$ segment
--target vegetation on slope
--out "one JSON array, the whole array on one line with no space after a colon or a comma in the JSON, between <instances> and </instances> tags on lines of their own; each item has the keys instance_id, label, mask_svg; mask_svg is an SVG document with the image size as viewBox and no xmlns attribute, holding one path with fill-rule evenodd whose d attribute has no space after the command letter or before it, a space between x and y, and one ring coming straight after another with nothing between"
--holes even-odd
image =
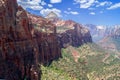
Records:
<instances>
[{"instance_id":1,"label":"vegetation on slope","mask_svg":"<svg viewBox=\"0 0 120 80\"><path fill-rule=\"evenodd\" d=\"M62 49L62 55L63 57L56 61L53 61L51 65L47 67L43 67L42 69L44 70L45 68L46 72L46 74L43 70L43 73L42 80L103 80L120 80L120 61L119 57L115 54L111 53L113 52L106 51L97 45L95 44L86 44L78 48L71 47L65 48L67 49ZM75 57L77 54L77 61L76 61ZM74 56L73 52L76 51L76 53ZM46 77L47 75L49 79L45 79Z\"/></svg>"},{"instance_id":2,"label":"vegetation on slope","mask_svg":"<svg viewBox=\"0 0 120 80\"><path fill-rule=\"evenodd\" d=\"M117 38L112 38L113 43L115 44L118 51L120 52L120 38L119 37Z\"/></svg>"},{"instance_id":3,"label":"vegetation on slope","mask_svg":"<svg viewBox=\"0 0 120 80\"><path fill-rule=\"evenodd\" d=\"M65 72L58 69L58 70L53 67L47 67L43 66L41 67L42 71L42 76L41 80L74 80L72 78L67 75L67 73L65 73Z\"/></svg>"}]
</instances>

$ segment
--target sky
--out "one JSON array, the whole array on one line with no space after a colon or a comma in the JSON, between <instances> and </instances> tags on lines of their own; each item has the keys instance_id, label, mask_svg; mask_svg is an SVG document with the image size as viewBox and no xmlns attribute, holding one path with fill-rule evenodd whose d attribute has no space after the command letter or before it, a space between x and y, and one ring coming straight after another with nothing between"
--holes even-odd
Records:
<instances>
[{"instance_id":1,"label":"sky","mask_svg":"<svg viewBox=\"0 0 120 80\"><path fill-rule=\"evenodd\" d=\"M46 15L52 11L56 13L61 19L68 20L73 20L79 23L83 24L87 24L102 25L119 25L120 23L120 0L17 0L18 4L22 6L24 9L33 14L45 17Z\"/></svg>"}]
</instances>

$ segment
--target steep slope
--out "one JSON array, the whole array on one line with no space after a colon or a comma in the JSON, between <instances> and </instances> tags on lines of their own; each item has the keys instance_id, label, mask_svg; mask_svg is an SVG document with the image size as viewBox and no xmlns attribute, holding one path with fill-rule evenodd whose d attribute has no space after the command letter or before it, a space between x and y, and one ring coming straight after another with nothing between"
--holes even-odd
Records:
<instances>
[{"instance_id":1,"label":"steep slope","mask_svg":"<svg viewBox=\"0 0 120 80\"><path fill-rule=\"evenodd\" d=\"M120 33L120 25L107 26L103 26L101 25L100 27L100 25L86 24L85 27L89 29L92 37L95 42L97 42L104 38L105 37L112 37L116 38L119 37ZM96 38L97 38L97 39L96 40Z\"/></svg>"},{"instance_id":2,"label":"steep slope","mask_svg":"<svg viewBox=\"0 0 120 80\"><path fill-rule=\"evenodd\" d=\"M90 24L86 24L85 27L87 27L90 31L93 41L95 42L104 48L104 49L112 51L115 51L115 53L120 54L119 52L120 48L119 43L120 45L120 39L119 41L120 35L120 26L119 25L109 26L98 26Z\"/></svg>"},{"instance_id":3,"label":"steep slope","mask_svg":"<svg viewBox=\"0 0 120 80\"><path fill-rule=\"evenodd\" d=\"M47 17L48 21L49 20L55 25L56 25L57 30L58 40L62 48L64 47L71 46L69 45L76 47L80 46L85 43L90 42L92 42L92 40L89 30L82 26L82 25L71 20L66 20L68 21L61 20L61 19L57 17L56 19L56 17L54 18L53 16L52 21L51 18ZM49 16L52 16L50 13Z\"/></svg>"},{"instance_id":4,"label":"steep slope","mask_svg":"<svg viewBox=\"0 0 120 80\"><path fill-rule=\"evenodd\" d=\"M50 67L41 66L42 73L41 77L42 75L41 80L73 80L73 78L68 75L67 73L57 69L57 70L53 67L54 68ZM74 80L75 80L76 79L74 79Z\"/></svg>"},{"instance_id":5,"label":"steep slope","mask_svg":"<svg viewBox=\"0 0 120 80\"><path fill-rule=\"evenodd\" d=\"M16 0L0 0L0 79L13 80L40 80L41 71L40 69L40 65L38 64L47 64L53 60L59 58L61 55L61 49L57 41L56 30L55 26L46 19L42 18L43 17L36 18L32 17L33 15L29 16L31 14L27 14L27 12L20 6L18 6ZM39 22L39 26L36 27L34 21L36 22L37 21L31 19L31 17L34 19L36 19L40 20Z\"/></svg>"},{"instance_id":6,"label":"steep slope","mask_svg":"<svg viewBox=\"0 0 120 80\"><path fill-rule=\"evenodd\" d=\"M54 21L38 16L33 15L28 13L20 6L18 6L16 0L0 0L0 79L13 80L40 80L41 78L41 67L40 69L41 64L46 65L50 64L53 60L57 60L58 58L62 57L61 52L61 47L67 47L63 45L65 45L69 43L73 46L80 46L85 43L89 42L93 42L92 41L89 31L78 24L77 23L73 24L73 22L66 21L65 24L66 25L72 24L72 30L70 29L69 31L69 29L62 33L57 33L56 26L54 23L55 20L60 20L56 18L55 19ZM52 15L52 17L57 17L53 15ZM68 40L68 36L70 40L69 42ZM72 77L67 77L68 79ZM62 41L64 40L65 42ZM67 39L67 43L66 41Z\"/></svg>"},{"instance_id":7,"label":"steep slope","mask_svg":"<svg viewBox=\"0 0 120 80\"><path fill-rule=\"evenodd\" d=\"M31 36L29 23L27 15L25 11L20 7L18 7L16 0L0 0L0 78L7 80L19 80L28 79L35 80L33 79L39 80L40 78L40 71L38 67L38 57L37 52L36 52L38 50L37 45L38 47L36 40L33 40L32 36ZM16 14L21 13L18 15ZM36 48L36 51L35 50Z\"/></svg>"},{"instance_id":8,"label":"steep slope","mask_svg":"<svg viewBox=\"0 0 120 80\"><path fill-rule=\"evenodd\" d=\"M68 76L73 80L105 80L103 79L108 80L119 80L120 78L120 67L119 69L120 63L120 57L119 59L118 55L114 55L111 51L107 51L102 48L99 46L95 44L86 44L82 45L83 46L77 48L73 47L72 46L65 49L62 49L62 53L63 57L56 61L53 61L51 65L49 67L45 67L46 69L46 71L53 69L58 71L56 74L58 78L58 79L55 79L56 76L52 76L48 78L54 77L55 80L57 80L65 73L67 73L67 77ZM44 73L42 76L42 79L44 76L48 76L49 75ZM77 63L76 61L76 57L74 56L78 56ZM61 73L61 75L57 75L60 73ZM46 79L48 79L47 77Z\"/></svg>"},{"instance_id":9,"label":"steep slope","mask_svg":"<svg viewBox=\"0 0 120 80\"><path fill-rule=\"evenodd\" d=\"M32 32L33 37L37 39L38 44L39 48L39 52L41 53L40 56L40 62L44 64L44 63L47 64L53 60L58 58L61 57L61 49L57 39L56 27L53 23L52 25L52 22L42 17L37 16L30 14L28 14L29 20L31 20L32 24L33 27Z\"/></svg>"},{"instance_id":10,"label":"steep slope","mask_svg":"<svg viewBox=\"0 0 120 80\"><path fill-rule=\"evenodd\" d=\"M97 42L103 38L105 38L103 37L108 35L108 30L107 32L106 26L99 26L91 24L85 24L87 25L83 25L90 30L91 35L94 42Z\"/></svg>"},{"instance_id":11,"label":"steep slope","mask_svg":"<svg viewBox=\"0 0 120 80\"><path fill-rule=\"evenodd\" d=\"M70 45L74 46L75 47L81 46L81 45L85 43L92 42L92 39L90 34L88 30L84 28L77 23L76 23L73 25L74 29L66 30L66 31L62 33L58 33L58 38L62 47L66 47Z\"/></svg>"},{"instance_id":12,"label":"steep slope","mask_svg":"<svg viewBox=\"0 0 120 80\"><path fill-rule=\"evenodd\" d=\"M120 26L118 26L120 25L114 26L109 29L106 29L106 33L109 33L102 38L104 39L102 39L97 43L106 49L117 52L119 54L120 45L119 47L120 41L120 39L119 41L120 37Z\"/></svg>"}]
</instances>

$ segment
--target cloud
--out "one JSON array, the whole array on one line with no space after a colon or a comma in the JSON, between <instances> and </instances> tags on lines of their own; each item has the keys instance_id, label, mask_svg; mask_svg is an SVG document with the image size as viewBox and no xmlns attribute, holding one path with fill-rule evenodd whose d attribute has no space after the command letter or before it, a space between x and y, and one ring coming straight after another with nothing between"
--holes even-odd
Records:
<instances>
[{"instance_id":1,"label":"cloud","mask_svg":"<svg viewBox=\"0 0 120 80\"><path fill-rule=\"evenodd\" d=\"M71 13L67 11L63 11L65 12L64 13L69 14Z\"/></svg>"},{"instance_id":2,"label":"cloud","mask_svg":"<svg viewBox=\"0 0 120 80\"><path fill-rule=\"evenodd\" d=\"M108 6L112 4L113 3L109 1L106 1L102 2L98 2L98 6L97 4L96 7L104 6Z\"/></svg>"},{"instance_id":3,"label":"cloud","mask_svg":"<svg viewBox=\"0 0 120 80\"><path fill-rule=\"evenodd\" d=\"M68 8L68 10L71 10L71 8Z\"/></svg>"},{"instance_id":4,"label":"cloud","mask_svg":"<svg viewBox=\"0 0 120 80\"><path fill-rule=\"evenodd\" d=\"M45 16L49 14L49 13L53 11L55 13L59 16L57 17L62 17L61 12L61 10L54 8L50 9L46 8L48 9L43 9L39 12L44 16Z\"/></svg>"},{"instance_id":5,"label":"cloud","mask_svg":"<svg viewBox=\"0 0 120 80\"><path fill-rule=\"evenodd\" d=\"M88 14L95 15L95 12L91 12Z\"/></svg>"},{"instance_id":6,"label":"cloud","mask_svg":"<svg viewBox=\"0 0 120 80\"><path fill-rule=\"evenodd\" d=\"M41 5L43 5L43 6L47 4L45 1L41 1Z\"/></svg>"},{"instance_id":7,"label":"cloud","mask_svg":"<svg viewBox=\"0 0 120 80\"><path fill-rule=\"evenodd\" d=\"M87 9L93 11L97 9L92 7L91 7Z\"/></svg>"},{"instance_id":8,"label":"cloud","mask_svg":"<svg viewBox=\"0 0 120 80\"><path fill-rule=\"evenodd\" d=\"M95 8L88 8L88 10L95 10Z\"/></svg>"},{"instance_id":9,"label":"cloud","mask_svg":"<svg viewBox=\"0 0 120 80\"><path fill-rule=\"evenodd\" d=\"M80 4L80 8L88 8L92 6L96 1L97 0L73 0L77 3Z\"/></svg>"},{"instance_id":10,"label":"cloud","mask_svg":"<svg viewBox=\"0 0 120 80\"><path fill-rule=\"evenodd\" d=\"M48 7L53 7L53 5L52 4L48 4Z\"/></svg>"},{"instance_id":11,"label":"cloud","mask_svg":"<svg viewBox=\"0 0 120 80\"><path fill-rule=\"evenodd\" d=\"M74 15L80 14L79 13L75 11L71 11L70 13Z\"/></svg>"},{"instance_id":12,"label":"cloud","mask_svg":"<svg viewBox=\"0 0 120 80\"><path fill-rule=\"evenodd\" d=\"M34 10L42 10L44 8L41 6L30 6L29 8L33 9Z\"/></svg>"},{"instance_id":13,"label":"cloud","mask_svg":"<svg viewBox=\"0 0 120 80\"><path fill-rule=\"evenodd\" d=\"M53 7L53 5L52 4L48 4L44 1L46 0L17 0L18 4L20 5L25 9L29 8L33 10L39 10L42 15L45 16L52 11L56 13L59 17L62 17L61 12L61 10L54 8L51 7ZM51 0L52 3L56 3L61 2L61 0ZM44 9L46 8L43 7L46 5L49 7L49 8ZM48 9L51 8L53 8L52 9Z\"/></svg>"},{"instance_id":14,"label":"cloud","mask_svg":"<svg viewBox=\"0 0 120 80\"><path fill-rule=\"evenodd\" d=\"M51 3L61 3L63 1L61 0L50 0Z\"/></svg>"},{"instance_id":15,"label":"cloud","mask_svg":"<svg viewBox=\"0 0 120 80\"><path fill-rule=\"evenodd\" d=\"M35 10L40 10L44 8L40 5L41 1L42 0L17 0L18 4L22 6L24 9L29 8Z\"/></svg>"},{"instance_id":16,"label":"cloud","mask_svg":"<svg viewBox=\"0 0 120 80\"><path fill-rule=\"evenodd\" d=\"M76 15L80 14L78 12L74 11L64 11L64 13L69 14Z\"/></svg>"},{"instance_id":17,"label":"cloud","mask_svg":"<svg viewBox=\"0 0 120 80\"><path fill-rule=\"evenodd\" d=\"M92 10L93 6L94 8L95 10L95 7L99 7L108 6L112 5L112 2L106 0L102 2L99 2L99 0L74 0L75 3L74 4L74 5L77 4L81 5L80 6L80 8ZM118 5L117 4L117 6L118 6ZM108 9L109 9L109 8L108 7Z\"/></svg>"},{"instance_id":18,"label":"cloud","mask_svg":"<svg viewBox=\"0 0 120 80\"><path fill-rule=\"evenodd\" d=\"M113 5L106 9L110 10L120 8L120 3L117 3Z\"/></svg>"}]
</instances>

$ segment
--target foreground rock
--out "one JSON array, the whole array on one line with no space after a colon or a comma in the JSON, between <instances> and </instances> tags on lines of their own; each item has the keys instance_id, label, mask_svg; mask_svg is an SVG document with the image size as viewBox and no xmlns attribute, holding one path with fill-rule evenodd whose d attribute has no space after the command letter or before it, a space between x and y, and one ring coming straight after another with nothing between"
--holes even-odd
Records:
<instances>
[{"instance_id":1,"label":"foreground rock","mask_svg":"<svg viewBox=\"0 0 120 80\"><path fill-rule=\"evenodd\" d=\"M0 0L0 79L11 80L40 80L41 71L40 69L40 65L38 65L42 63L44 64L49 62L50 61L59 57L61 53L60 48L58 44L56 39L55 26L48 22L43 18L41 17L40 23L42 21L41 25L38 26L40 27L35 27L33 23L30 23L35 21L33 20L29 20L31 19L29 15L30 14L27 14L25 10L22 9L22 7L18 6L16 0ZM37 28L41 28L42 25L42 31L41 31ZM49 32L45 32L48 28ZM47 22L47 27L46 25Z\"/></svg>"},{"instance_id":2,"label":"foreground rock","mask_svg":"<svg viewBox=\"0 0 120 80\"><path fill-rule=\"evenodd\" d=\"M37 39L33 39L30 31L31 29L30 24L29 26L29 21L26 12L20 7L18 7L16 0L0 0L0 77L1 79L10 80L22 80L26 79L29 80L39 80L40 78L40 72L38 62L38 50L39 52L38 46L36 40Z\"/></svg>"}]
</instances>

